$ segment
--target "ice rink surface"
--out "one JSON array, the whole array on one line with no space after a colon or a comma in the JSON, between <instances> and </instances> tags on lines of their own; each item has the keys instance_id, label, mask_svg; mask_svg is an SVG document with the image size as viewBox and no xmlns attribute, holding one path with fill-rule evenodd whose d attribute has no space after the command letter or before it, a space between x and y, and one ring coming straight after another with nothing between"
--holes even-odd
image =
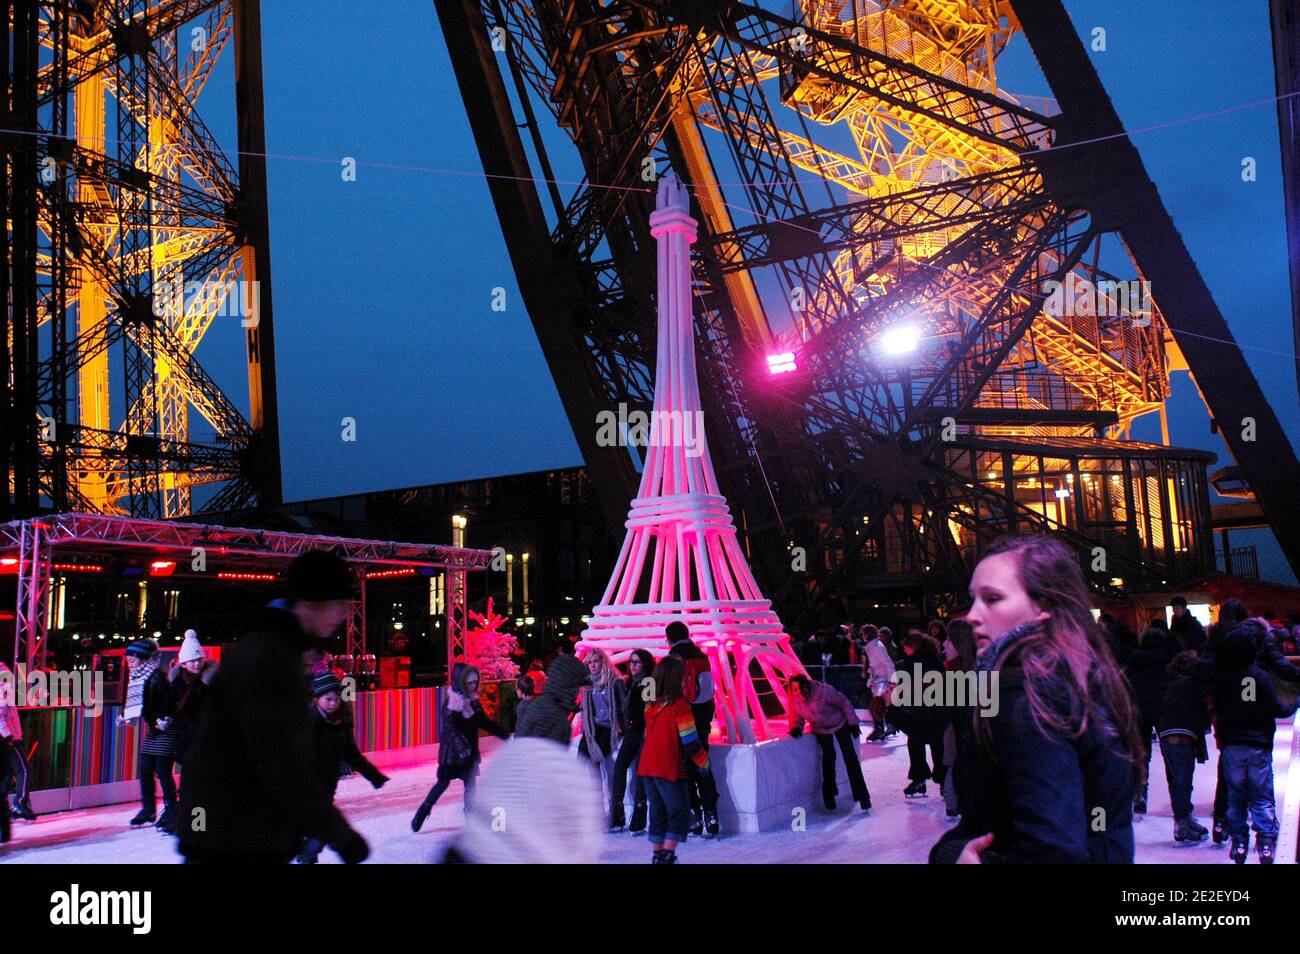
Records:
<instances>
[{"instance_id":1,"label":"ice rink surface","mask_svg":"<svg viewBox=\"0 0 1300 954\"><path fill-rule=\"evenodd\" d=\"M931 782L927 799L904 799L908 755L901 735L886 743L863 745L863 766L874 807L865 815L843 794L838 812L810 811L805 830L693 839L677 850L681 863L926 863L929 849L947 827L942 797ZM435 808L419 834L410 831L409 818L434 778L435 764L431 762L395 764L384 769L392 780L378 792L357 775L341 781L336 803L372 846L369 863L414 864L439 860L441 846L454 836L463 822L462 789L456 782ZM138 807L126 804L46 815L33 822L14 821L14 841L0 848L0 864L177 863L175 841L149 827L131 830L126 824ZM1137 863L1178 864L1228 863L1225 849L1205 841L1198 845L1177 845L1173 840L1173 823L1161 756L1153 753L1149 813L1136 820ZM650 849L644 838L620 833L605 835L605 863L641 863L649 861ZM1293 730L1290 722L1279 722L1274 751L1275 789L1279 817L1284 804ZM1211 740L1211 761L1197 766L1193 796L1197 817L1209 828L1217 757ZM321 855L321 863L339 863L328 849Z\"/></svg>"}]
</instances>

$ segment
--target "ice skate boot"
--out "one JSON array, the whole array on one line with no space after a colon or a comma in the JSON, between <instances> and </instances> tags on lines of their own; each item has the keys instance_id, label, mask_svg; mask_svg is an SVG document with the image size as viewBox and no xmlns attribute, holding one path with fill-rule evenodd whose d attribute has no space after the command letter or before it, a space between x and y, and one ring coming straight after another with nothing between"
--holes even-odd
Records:
<instances>
[{"instance_id":1,"label":"ice skate boot","mask_svg":"<svg viewBox=\"0 0 1300 954\"><path fill-rule=\"evenodd\" d=\"M924 780L920 780L910 783L904 790L904 794L906 798L914 798L927 797L926 785Z\"/></svg>"},{"instance_id":2,"label":"ice skate boot","mask_svg":"<svg viewBox=\"0 0 1300 954\"><path fill-rule=\"evenodd\" d=\"M712 810L705 810L703 814L704 826L705 832L710 836L718 836L720 829L720 824L716 809Z\"/></svg>"},{"instance_id":3,"label":"ice skate boot","mask_svg":"<svg viewBox=\"0 0 1300 954\"><path fill-rule=\"evenodd\" d=\"M1231 845L1229 856L1234 863L1240 865L1245 863L1248 855L1248 846L1246 842L1242 841L1238 841L1234 839Z\"/></svg>"},{"instance_id":4,"label":"ice skate boot","mask_svg":"<svg viewBox=\"0 0 1300 954\"><path fill-rule=\"evenodd\" d=\"M626 821L623 806L620 805L611 810L608 825L608 831L612 833L624 831L626 825Z\"/></svg>"},{"instance_id":5,"label":"ice skate boot","mask_svg":"<svg viewBox=\"0 0 1300 954\"><path fill-rule=\"evenodd\" d=\"M1266 837L1256 836L1256 848L1260 864L1273 864L1275 860L1276 837Z\"/></svg>"},{"instance_id":6,"label":"ice skate boot","mask_svg":"<svg viewBox=\"0 0 1300 954\"><path fill-rule=\"evenodd\" d=\"M156 821L156 813L153 807L142 808L128 823L132 827L140 827L152 824Z\"/></svg>"},{"instance_id":7,"label":"ice skate boot","mask_svg":"<svg viewBox=\"0 0 1300 954\"><path fill-rule=\"evenodd\" d=\"M645 802L634 804L631 821L628 827L629 833L636 834L640 834L645 831L647 818L647 806Z\"/></svg>"},{"instance_id":8,"label":"ice skate boot","mask_svg":"<svg viewBox=\"0 0 1300 954\"><path fill-rule=\"evenodd\" d=\"M1215 846L1220 845L1227 839L1227 835L1225 823L1223 819L1215 817L1213 821L1212 841Z\"/></svg>"},{"instance_id":9,"label":"ice skate boot","mask_svg":"<svg viewBox=\"0 0 1300 954\"><path fill-rule=\"evenodd\" d=\"M12 816L27 821L32 821L36 820L37 816L31 806L29 798L14 798L12 805Z\"/></svg>"}]
</instances>

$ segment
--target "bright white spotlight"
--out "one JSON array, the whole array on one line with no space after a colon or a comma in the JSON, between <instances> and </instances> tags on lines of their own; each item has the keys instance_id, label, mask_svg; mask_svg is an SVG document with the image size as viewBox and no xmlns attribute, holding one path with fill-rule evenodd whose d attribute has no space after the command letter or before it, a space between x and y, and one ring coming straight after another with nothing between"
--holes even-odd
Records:
<instances>
[{"instance_id":1,"label":"bright white spotlight","mask_svg":"<svg viewBox=\"0 0 1300 954\"><path fill-rule=\"evenodd\" d=\"M903 325L890 328L880 337L880 348L887 355L901 355L917 351L921 337L921 330L917 326Z\"/></svg>"},{"instance_id":2,"label":"bright white spotlight","mask_svg":"<svg viewBox=\"0 0 1300 954\"><path fill-rule=\"evenodd\" d=\"M773 354L766 356L770 374L776 374L787 373L795 371L797 367L794 352L784 352L779 354Z\"/></svg>"}]
</instances>

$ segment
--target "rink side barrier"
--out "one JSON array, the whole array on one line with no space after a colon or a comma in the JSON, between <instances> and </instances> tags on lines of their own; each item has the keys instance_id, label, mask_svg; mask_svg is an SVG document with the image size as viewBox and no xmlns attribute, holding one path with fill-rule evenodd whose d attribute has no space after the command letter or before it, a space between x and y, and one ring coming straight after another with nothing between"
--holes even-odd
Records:
<instances>
[{"instance_id":1,"label":"rink side barrier","mask_svg":"<svg viewBox=\"0 0 1300 954\"><path fill-rule=\"evenodd\" d=\"M1279 818L1280 828L1276 861L1280 864L1295 864L1300 853L1300 712L1297 712L1292 721L1292 736L1289 762L1284 787L1284 796Z\"/></svg>"},{"instance_id":2,"label":"rink side barrier","mask_svg":"<svg viewBox=\"0 0 1300 954\"><path fill-rule=\"evenodd\" d=\"M139 797L137 774L139 729L135 724L117 725L123 706L107 704L96 717L86 710L72 707L20 708L24 752L29 753L33 808L40 813L133 801ZM354 733L360 750L367 753L422 749L435 746L440 735L444 686L359 692L353 701ZM481 695L486 713L509 729L513 729L516 698L513 681L484 682Z\"/></svg>"}]
</instances>

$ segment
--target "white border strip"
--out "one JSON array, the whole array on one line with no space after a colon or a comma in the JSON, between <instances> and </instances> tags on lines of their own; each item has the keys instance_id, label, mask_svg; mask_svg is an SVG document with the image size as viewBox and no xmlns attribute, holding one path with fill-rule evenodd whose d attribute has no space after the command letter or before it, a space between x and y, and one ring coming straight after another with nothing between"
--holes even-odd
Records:
<instances>
[{"instance_id":1,"label":"white border strip","mask_svg":"<svg viewBox=\"0 0 1300 954\"><path fill-rule=\"evenodd\" d=\"M1293 864L1297 862L1298 839L1300 839L1300 711L1292 721L1293 732L1289 763L1286 778L1278 847L1276 862L1283 864Z\"/></svg>"}]
</instances>

